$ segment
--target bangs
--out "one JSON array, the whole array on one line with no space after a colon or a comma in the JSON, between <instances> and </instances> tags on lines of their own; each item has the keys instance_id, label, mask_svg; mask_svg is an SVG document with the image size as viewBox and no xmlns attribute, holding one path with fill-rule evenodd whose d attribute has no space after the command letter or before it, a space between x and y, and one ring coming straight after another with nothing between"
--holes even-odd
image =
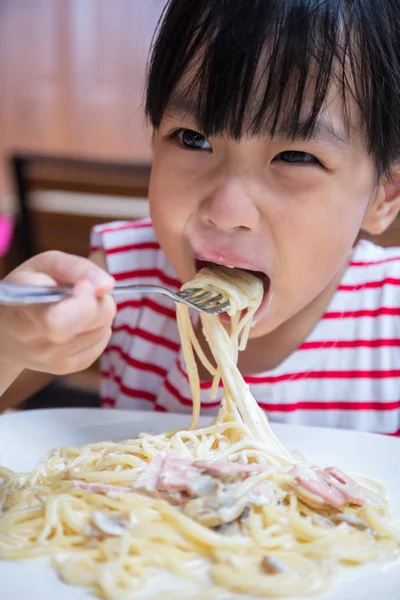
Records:
<instances>
[{"instance_id":1,"label":"bangs","mask_svg":"<svg viewBox=\"0 0 400 600\"><path fill-rule=\"evenodd\" d=\"M386 27L382 28L385 10L377 11L375 0L192 0L172 0L165 9L150 63L145 112L154 127L158 128L168 106L188 107L202 134L206 136L224 134L238 139L245 135L262 135L272 137L283 134L292 139L308 139L314 134L318 117L326 104L328 94L333 83L340 95L343 107L343 119L347 135L352 127L361 126L367 152L374 155L379 169L384 171L397 155L399 147L399 114L400 96L398 80L399 41L390 30L389 15L390 10L386 10ZM357 123L350 123L349 99L358 105ZM368 16L368 4L372 12Z\"/></svg>"}]
</instances>

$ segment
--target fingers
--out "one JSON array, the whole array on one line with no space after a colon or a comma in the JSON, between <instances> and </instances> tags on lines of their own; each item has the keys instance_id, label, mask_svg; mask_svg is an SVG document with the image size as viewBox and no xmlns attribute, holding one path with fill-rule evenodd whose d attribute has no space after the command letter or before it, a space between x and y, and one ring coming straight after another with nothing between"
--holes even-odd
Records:
<instances>
[{"instance_id":1,"label":"fingers","mask_svg":"<svg viewBox=\"0 0 400 600\"><path fill-rule=\"evenodd\" d=\"M41 285L48 286L57 285L57 281L48 275L44 273L40 273L20 268L18 268L7 276L5 280L11 283L31 285Z\"/></svg>"},{"instance_id":2,"label":"fingers","mask_svg":"<svg viewBox=\"0 0 400 600\"><path fill-rule=\"evenodd\" d=\"M85 369L92 365L103 353L106 348L111 334L111 330L109 330L107 334L101 339L97 341L97 343L90 345L74 355L70 360L69 369L65 372L68 373L77 372Z\"/></svg>"},{"instance_id":3,"label":"fingers","mask_svg":"<svg viewBox=\"0 0 400 600\"><path fill-rule=\"evenodd\" d=\"M37 358L32 365L33 370L44 371L56 375L63 375L81 371L94 363L104 351L110 338L112 331L110 327L103 327L89 333L82 334L74 339L70 344L64 344L56 346L46 341L43 346L38 347L36 354Z\"/></svg>"},{"instance_id":4,"label":"fingers","mask_svg":"<svg viewBox=\"0 0 400 600\"><path fill-rule=\"evenodd\" d=\"M86 332L75 337L72 343L68 345L66 354L66 358L69 358L91 348L95 347L99 343L105 340L107 344L108 343L112 330L110 326L103 326L88 332Z\"/></svg>"},{"instance_id":5,"label":"fingers","mask_svg":"<svg viewBox=\"0 0 400 600\"><path fill-rule=\"evenodd\" d=\"M92 331L102 327L111 327L116 311L116 306L112 297L108 294L102 298L95 298L93 291L93 287L88 281L84 280L77 285L73 296L61 302L45 307L40 307L36 312L30 311L30 317L37 330L42 325L46 337L52 342L58 344L67 343L79 334Z\"/></svg>"}]
</instances>

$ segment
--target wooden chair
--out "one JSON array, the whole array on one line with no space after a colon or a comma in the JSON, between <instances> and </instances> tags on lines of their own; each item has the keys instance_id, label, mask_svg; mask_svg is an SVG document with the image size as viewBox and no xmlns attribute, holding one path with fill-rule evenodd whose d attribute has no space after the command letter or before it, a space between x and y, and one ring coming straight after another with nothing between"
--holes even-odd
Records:
<instances>
[{"instance_id":1,"label":"wooden chair","mask_svg":"<svg viewBox=\"0 0 400 600\"><path fill-rule=\"evenodd\" d=\"M143 206L147 201L150 164L140 165L94 161L30 154L19 154L12 157L11 166L15 183L19 212L19 238L17 242L21 249L22 258L26 259L47 249L56 249L81 255L87 255L90 231L95 224L116 220L134 219L143 214ZM141 211L136 210L140 203Z\"/></svg>"}]
</instances>

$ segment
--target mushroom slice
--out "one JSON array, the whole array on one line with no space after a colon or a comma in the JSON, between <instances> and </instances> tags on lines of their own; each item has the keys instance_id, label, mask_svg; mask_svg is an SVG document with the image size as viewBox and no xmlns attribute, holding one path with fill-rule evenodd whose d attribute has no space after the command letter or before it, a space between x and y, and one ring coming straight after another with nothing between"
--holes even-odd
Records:
<instances>
[{"instance_id":1,"label":"mushroom slice","mask_svg":"<svg viewBox=\"0 0 400 600\"><path fill-rule=\"evenodd\" d=\"M92 515L92 523L100 533L107 536L111 536L116 537L124 535L130 528L132 524L128 519L123 517L119 515L110 515L103 512L98 511L94 511Z\"/></svg>"},{"instance_id":2,"label":"mushroom slice","mask_svg":"<svg viewBox=\"0 0 400 600\"><path fill-rule=\"evenodd\" d=\"M265 555L262 559L260 567L263 572L269 575L275 575L281 573L285 571L285 567L283 563L275 558L269 555Z\"/></svg>"},{"instance_id":3,"label":"mushroom slice","mask_svg":"<svg viewBox=\"0 0 400 600\"><path fill-rule=\"evenodd\" d=\"M352 514L339 513L331 517L332 521L336 524L346 523L357 529L361 531L365 531L370 529L369 525L364 521Z\"/></svg>"},{"instance_id":4,"label":"mushroom slice","mask_svg":"<svg viewBox=\"0 0 400 600\"><path fill-rule=\"evenodd\" d=\"M236 521L242 514L246 508L247 502L246 496L239 497L235 497L227 495L222 496L212 497L198 498L190 500L183 506L183 512L190 517L208 527L215 527Z\"/></svg>"}]
</instances>

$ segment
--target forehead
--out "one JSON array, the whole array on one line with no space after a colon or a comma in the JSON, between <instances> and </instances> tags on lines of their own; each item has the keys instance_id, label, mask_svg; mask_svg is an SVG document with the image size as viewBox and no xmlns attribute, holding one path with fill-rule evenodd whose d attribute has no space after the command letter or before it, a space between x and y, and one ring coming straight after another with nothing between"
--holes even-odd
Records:
<instances>
[{"instance_id":1,"label":"forehead","mask_svg":"<svg viewBox=\"0 0 400 600\"><path fill-rule=\"evenodd\" d=\"M303 94L303 101L294 125L293 120L294 115L288 114L288 108L282 108L275 123L274 120L274 107L268 107L263 118L255 125L255 118L260 109L261 101L260 92L255 89L249 96L249 100L244 112L241 133L234 138L247 137L254 135L268 139L314 140L327 145L336 150L342 150L349 146L355 140L359 141L361 128L357 125L359 121L359 116L356 103L352 99L344 106L343 100L333 80L317 115L313 116L314 107L311 103L312 93L308 94L306 88ZM229 127L229 121L226 121L224 130L214 131L207 131L202 116L202 104L208 100L203 98L200 91L194 82L196 76L195 71L188 69L173 92L166 106L165 114L179 120L194 123L199 130L206 134L219 133L230 136L232 132ZM215 110L222 110L218 102L215 102ZM344 117L347 110L347 119Z\"/></svg>"}]
</instances>

